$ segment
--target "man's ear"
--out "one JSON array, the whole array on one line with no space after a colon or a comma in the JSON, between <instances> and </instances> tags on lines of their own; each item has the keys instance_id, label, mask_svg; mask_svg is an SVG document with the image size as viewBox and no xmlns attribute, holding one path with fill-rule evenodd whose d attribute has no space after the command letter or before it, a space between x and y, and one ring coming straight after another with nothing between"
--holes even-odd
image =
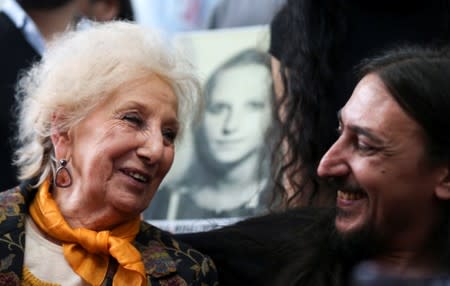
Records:
<instances>
[{"instance_id":1,"label":"man's ear","mask_svg":"<svg viewBox=\"0 0 450 286\"><path fill-rule=\"evenodd\" d=\"M63 118L63 113L58 111L52 115L51 128L51 139L54 150L56 159L63 158L68 158L70 155L69 149L71 140L70 139L70 133L66 130L62 130L61 125Z\"/></svg>"},{"instance_id":2,"label":"man's ear","mask_svg":"<svg viewBox=\"0 0 450 286\"><path fill-rule=\"evenodd\" d=\"M439 199L444 200L450 200L450 164L446 164L448 165L446 167L442 167L442 172L440 176L440 180L438 185L436 186L435 190L435 194Z\"/></svg>"}]
</instances>

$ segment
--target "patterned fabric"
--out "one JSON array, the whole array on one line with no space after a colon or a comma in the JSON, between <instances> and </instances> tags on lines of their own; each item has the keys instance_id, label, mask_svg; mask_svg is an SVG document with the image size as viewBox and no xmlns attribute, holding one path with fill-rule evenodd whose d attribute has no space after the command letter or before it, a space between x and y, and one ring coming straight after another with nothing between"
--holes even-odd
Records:
<instances>
[{"instance_id":1,"label":"patterned fabric","mask_svg":"<svg viewBox=\"0 0 450 286\"><path fill-rule=\"evenodd\" d=\"M188 245L173 239L172 235L142 221L140 230L134 242L135 247L140 251L145 267L149 286L182 286L186 285L199 286L217 286L217 272L214 264L210 258L193 249ZM28 206L36 191L31 189L28 185L24 184L18 187L0 193L0 286L12 286L21 284L24 258L25 236L25 222Z\"/></svg>"}]
</instances>

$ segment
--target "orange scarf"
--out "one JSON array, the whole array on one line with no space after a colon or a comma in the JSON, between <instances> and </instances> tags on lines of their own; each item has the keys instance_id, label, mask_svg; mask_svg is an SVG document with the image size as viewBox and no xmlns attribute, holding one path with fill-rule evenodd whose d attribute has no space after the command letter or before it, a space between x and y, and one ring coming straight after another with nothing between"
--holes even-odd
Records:
<instances>
[{"instance_id":1,"label":"orange scarf","mask_svg":"<svg viewBox=\"0 0 450 286\"><path fill-rule=\"evenodd\" d=\"M33 220L45 234L62 242L64 255L72 269L86 281L94 286L101 285L107 274L109 258L110 255L116 259L119 265L113 279L113 286L125 285L142 286L147 285L144 265L139 252L130 242L134 239L139 230L140 221L139 217L132 221L121 225L110 231L102 231L98 232L83 228L78 228L72 229L64 219L59 210L49 191L50 181L46 180L40 187L36 196L30 207L30 213Z\"/></svg>"}]
</instances>

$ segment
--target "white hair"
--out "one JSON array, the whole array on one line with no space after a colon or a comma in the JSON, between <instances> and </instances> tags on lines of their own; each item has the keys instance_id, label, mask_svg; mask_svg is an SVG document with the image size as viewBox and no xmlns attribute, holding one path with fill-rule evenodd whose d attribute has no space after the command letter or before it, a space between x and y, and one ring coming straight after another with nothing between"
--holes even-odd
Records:
<instances>
[{"instance_id":1,"label":"white hair","mask_svg":"<svg viewBox=\"0 0 450 286\"><path fill-rule=\"evenodd\" d=\"M100 103L109 98L120 85L152 74L159 76L171 86L178 100L178 115L181 126L187 122L190 114L198 114L197 110L202 104L200 93L200 86L190 63L157 32L128 22L117 21L104 24L96 24L85 30L67 32L49 46L42 59L23 75L17 86L17 101L19 105L18 134L16 139L19 147L16 152L14 163L19 167L19 180L38 178L38 184L54 173L56 165L51 137L52 131L52 117L57 112L63 111L63 118L56 128L60 130L67 130L82 120Z\"/></svg>"}]
</instances>

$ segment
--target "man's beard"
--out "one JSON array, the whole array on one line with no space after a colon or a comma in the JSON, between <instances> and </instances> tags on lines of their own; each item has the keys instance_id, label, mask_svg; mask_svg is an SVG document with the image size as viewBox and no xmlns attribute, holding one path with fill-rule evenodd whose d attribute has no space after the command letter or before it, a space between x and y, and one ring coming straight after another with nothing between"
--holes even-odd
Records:
<instances>
[{"instance_id":1,"label":"man's beard","mask_svg":"<svg viewBox=\"0 0 450 286\"><path fill-rule=\"evenodd\" d=\"M372 256L381 250L380 239L382 235L379 231L375 231L374 224L367 220L362 226L357 229L343 233L336 229L336 225L333 224L334 228L332 236L335 243L334 245L336 250L346 262L353 264L358 263L374 257ZM346 177L335 177L327 179L327 184L337 192L337 190L342 190L346 192L367 194L364 190L357 182L348 180ZM335 218L343 218L353 215L337 207L335 210Z\"/></svg>"},{"instance_id":2,"label":"man's beard","mask_svg":"<svg viewBox=\"0 0 450 286\"><path fill-rule=\"evenodd\" d=\"M335 243L334 245L336 250L345 261L351 265L355 265L364 261L369 260L382 250L382 246L380 238L380 233L375 231L373 225L369 222L366 223L356 230L346 233L341 232L336 229L335 224L332 236ZM336 209L335 217L343 216L347 215L342 210Z\"/></svg>"}]
</instances>

